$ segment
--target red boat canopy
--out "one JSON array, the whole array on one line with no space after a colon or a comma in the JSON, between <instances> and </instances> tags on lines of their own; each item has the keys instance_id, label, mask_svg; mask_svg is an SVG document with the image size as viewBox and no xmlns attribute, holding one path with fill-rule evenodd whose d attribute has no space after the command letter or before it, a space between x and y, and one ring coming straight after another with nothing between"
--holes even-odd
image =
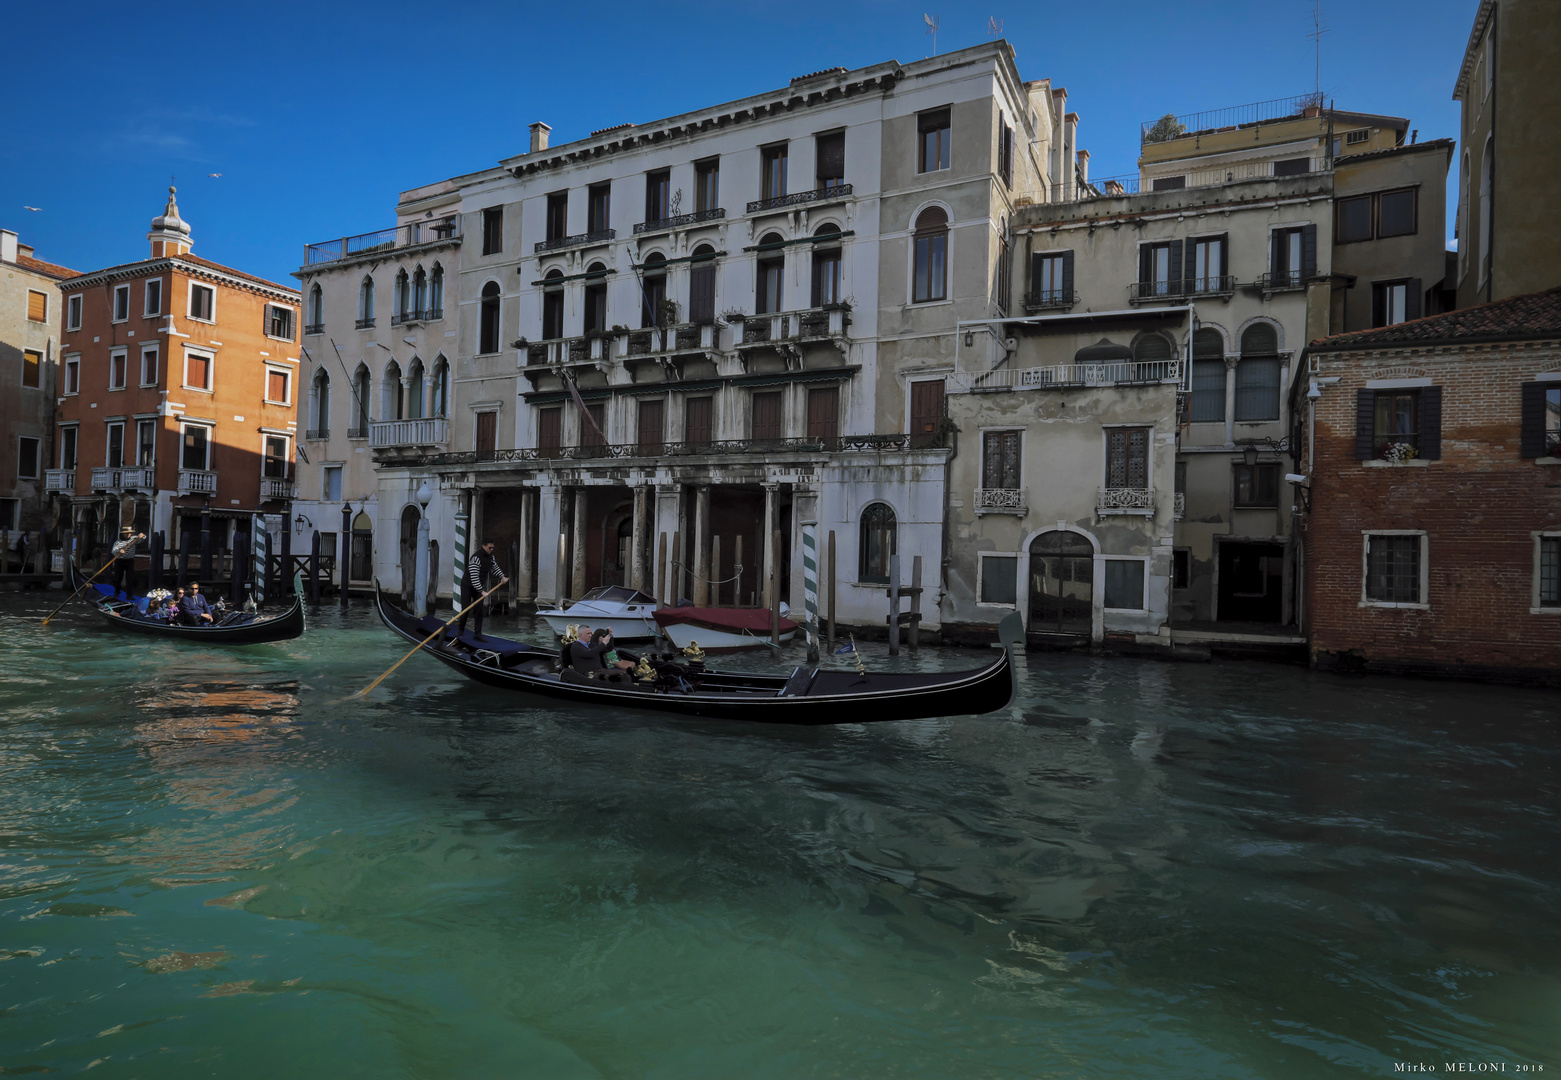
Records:
<instances>
[{"instance_id":1,"label":"red boat canopy","mask_svg":"<svg viewBox=\"0 0 1561 1080\"><path fill-rule=\"evenodd\" d=\"M682 607L658 609L652 614L660 627L685 624L735 633L747 632L759 636L769 635L771 612L767 609L749 609ZM798 624L782 616L779 621L780 631L784 633L798 630Z\"/></svg>"}]
</instances>

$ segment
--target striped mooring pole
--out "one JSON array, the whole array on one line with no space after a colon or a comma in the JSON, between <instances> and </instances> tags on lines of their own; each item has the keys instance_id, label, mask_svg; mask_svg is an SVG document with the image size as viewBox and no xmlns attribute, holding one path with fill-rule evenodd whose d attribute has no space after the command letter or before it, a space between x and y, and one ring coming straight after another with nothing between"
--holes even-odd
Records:
<instances>
[{"instance_id":1,"label":"striped mooring pole","mask_svg":"<svg viewBox=\"0 0 1561 1080\"><path fill-rule=\"evenodd\" d=\"M251 529L251 543L254 569L252 594L257 604L263 603L267 593L267 570L266 549L267 533L265 516L258 513L254 517Z\"/></svg>"},{"instance_id":2,"label":"striped mooring pole","mask_svg":"<svg viewBox=\"0 0 1561 1080\"><path fill-rule=\"evenodd\" d=\"M808 641L807 662L816 664L819 658L818 595L818 564L816 534L817 521L804 521L802 526L804 597L806 628Z\"/></svg>"},{"instance_id":3,"label":"striped mooring pole","mask_svg":"<svg viewBox=\"0 0 1561 1080\"><path fill-rule=\"evenodd\" d=\"M464 605L463 601L468 541L468 513L466 509L464 497L461 497L455 520L455 534L453 550L453 583L452 594L453 610L459 612Z\"/></svg>"}]
</instances>

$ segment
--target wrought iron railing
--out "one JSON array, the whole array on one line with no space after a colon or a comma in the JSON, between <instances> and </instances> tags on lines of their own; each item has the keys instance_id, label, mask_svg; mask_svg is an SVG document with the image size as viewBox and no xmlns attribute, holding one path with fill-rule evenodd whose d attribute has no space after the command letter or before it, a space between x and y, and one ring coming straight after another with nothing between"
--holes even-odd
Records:
<instances>
[{"instance_id":1,"label":"wrought iron railing","mask_svg":"<svg viewBox=\"0 0 1561 1080\"><path fill-rule=\"evenodd\" d=\"M1060 290L1037 290L1024 294L1024 306L1028 312L1050 309L1068 309L1080 301L1079 293Z\"/></svg>"},{"instance_id":2,"label":"wrought iron railing","mask_svg":"<svg viewBox=\"0 0 1561 1080\"><path fill-rule=\"evenodd\" d=\"M1099 489L1097 504L1097 512L1105 513L1118 512L1153 512L1155 503L1153 489L1117 487L1106 487Z\"/></svg>"},{"instance_id":3,"label":"wrought iron railing","mask_svg":"<svg viewBox=\"0 0 1561 1080\"><path fill-rule=\"evenodd\" d=\"M974 510L977 514L990 513L1009 513L1022 515L1027 512L1026 488L984 488L975 490Z\"/></svg>"},{"instance_id":4,"label":"wrought iron railing","mask_svg":"<svg viewBox=\"0 0 1561 1080\"><path fill-rule=\"evenodd\" d=\"M1313 161L1309 172L1284 176L1275 174L1272 160L1158 175L1141 176L1137 173L1052 184L1050 188L1050 202L1069 202L1147 194L1158 192L1212 187L1257 180L1289 179L1327 172L1326 162Z\"/></svg>"},{"instance_id":5,"label":"wrought iron railing","mask_svg":"<svg viewBox=\"0 0 1561 1080\"><path fill-rule=\"evenodd\" d=\"M362 330L363 329L374 328L376 321L374 317L360 318L356 320L356 329Z\"/></svg>"},{"instance_id":6,"label":"wrought iron railing","mask_svg":"<svg viewBox=\"0 0 1561 1080\"><path fill-rule=\"evenodd\" d=\"M321 323L310 323L305 325L304 332L306 336L318 335L324 333L324 325L322 321Z\"/></svg>"},{"instance_id":7,"label":"wrought iron railing","mask_svg":"<svg viewBox=\"0 0 1561 1080\"><path fill-rule=\"evenodd\" d=\"M367 426L349 426L346 433L348 439L367 439L369 435L369 431Z\"/></svg>"},{"instance_id":8,"label":"wrought iron railing","mask_svg":"<svg viewBox=\"0 0 1561 1080\"><path fill-rule=\"evenodd\" d=\"M1246 124L1295 118L1309 114L1318 115L1323 103L1323 94L1316 92L1173 117L1173 124L1165 128L1160 127L1164 118L1143 122L1141 126L1141 141L1145 143L1164 141L1187 136L1212 129L1236 127Z\"/></svg>"},{"instance_id":9,"label":"wrought iron railing","mask_svg":"<svg viewBox=\"0 0 1561 1080\"><path fill-rule=\"evenodd\" d=\"M1148 302L1199 296L1229 295L1235 291L1235 280L1233 276L1226 276L1176 278L1158 281L1142 281L1131 283L1129 289L1131 302Z\"/></svg>"},{"instance_id":10,"label":"wrought iron railing","mask_svg":"<svg viewBox=\"0 0 1561 1080\"><path fill-rule=\"evenodd\" d=\"M852 185L847 183L832 186L797 192L747 202L746 213L757 213L815 202L843 198L852 194Z\"/></svg>"},{"instance_id":11,"label":"wrought iron railing","mask_svg":"<svg viewBox=\"0 0 1561 1080\"><path fill-rule=\"evenodd\" d=\"M658 444L653 455L646 455L647 445L638 443L525 448L480 452L468 451L426 455L416 463L435 466L473 464L479 462L515 463L560 460L588 460L606 458L720 456L779 453L825 453L902 451L930 446L925 436L917 437L913 448L912 436L907 434L875 434L871 435L694 441L669 441ZM936 448L945 445L941 440L932 445Z\"/></svg>"},{"instance_id":12,"label":"wrought iron railing","mask_svg":"<svg viewBox=\"0 0 1561 1080\"><path fill-rule=\"evenodd\" d=\"M327 426L320 428L312 428L306 429L305 436L306 440L327 440L330 436L330 430Z\"/></svg>"},{"instance_id":13,"label":"wrought iron railing","mask_svg":"<svg viewBox=\"0 0 1561 1080\"><path fill-rule=\"evenodd\" d=\"M1149 361L1129 361L1054 365L1050 366L1018 369L1004 368L983 372L956 372L949 376L950 387L956 392L965 392L1001 389L1040 389L1090 386L1179 383L1184 365L1180 359Z\"/></svg>"},{"instance_id":14,"label":"wrought iron railing","mask_svg":"<svg viewBox=\"0 0 1561 1080\"><path fill-rule=\"evenodd\" d=\"M615 239L616 233L615 229L610 228L536 242L533 253L538 254L583 245L604 243Z\"/></svg>"},{"instance_id":15,"label":"wrought iron railing","mask_svg":"<svg viewBox=\"0 0 1561 1080\"><path fill-rule=\"evenodd\" d=\"M654 220L649 220L635 224L632 231L636 234L658 232L724 218L725 208L715 208Z\"/></svg>"},{"instance_id":16,"label":"wrought iron railing","mask_svg":"<svg viewBox=\"0 0 1561 1080\"><path fill-rule=\"evenodd\" d=\"M1255 287L1267 292L1280 291L1291 289L1305 288L1305 276L1299 271L1286 271L1264 272L1254 283Z\"/></svg>"}]
</instances>

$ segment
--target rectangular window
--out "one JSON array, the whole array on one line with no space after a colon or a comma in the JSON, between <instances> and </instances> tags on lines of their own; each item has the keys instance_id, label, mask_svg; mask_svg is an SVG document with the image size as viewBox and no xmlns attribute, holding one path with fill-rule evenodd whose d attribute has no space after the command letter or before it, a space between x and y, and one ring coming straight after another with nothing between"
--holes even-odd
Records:
<instances>
[{"instance_id":1,"label":"rectangular window","mask_svg":"<svg viewBox=\"0 0 1561 1080\"><path fill-rule=\"evenodd\" d=\"M188 314L190 318L206 321L214 321L214 288L192 283L190 287Z\"/></svg>"},{"instance_id":2,"label":"rectangular window","mask_svg":"<svg viewBox=\"0 0 1561 1080\"><path fill-rule=\"evenodd\" d=\"M1357 129L1345 133L1345 144L1352 146L1367 143L1370 138L1370 129Z\"/></svg>"},{"instance_id":3,"label":"rectangular window","mask_svg":"<svg viewBox=\"0 0 1561 1080\"><path fill-rule=\"evenodd\" d=\"M783 296L784 260L780 257L774 257L759 260L757 267L757 287L755 301L757 314L775 313L782 310Z\"/></svg>"},{"instance_id":4,"label":"rectangular window","mask_svg":"<svg viewBox=\"0 0 1561 1080\"><path fill-rule=\"evenodd\" d=\"M1366 539L1366 568L1365 597L1368 602L1394 604L1421 604L1422 537L1418 535L1367 534Z\"/></svg>"},{"instance_id":5,"label":"rectangular window","mask_svg":"<svg viewBox=\"0 0 1561 1080\"><path fill-rule=\"evenodd\" d=\"M689 321L696 323L712 323L715 318L716 294L716 270L714 262L708 259L692 263L690 273L690 293L688 311Z\"/></svg>"},{"instance_id":6,"label":"rectangular window","mask_svg":"<svg viewBox=\"0 0 1561 1080\"><path fill-rule=\"evenodd\" d=\"M1406 321L1409 301L1409 284L1403 281L1374 283L1373 288L1373 326L1380 327L1394 325Z\"/></svg>"},{"instance_id":7,"label":"rectangular window","mask_svg":"<svg viewBox=\"0 0 1561 1080\"><path fill-rule=\"evenodd\" d=\"M845 133L840 131L817 136L816 141L816 173L817 189L830 190L840 187L845 181Z\"/></svg>"},{"instance_id":8,"label":"rectangular window","mask_svg":"<svg viewBox=\"0 0 1561 1080\"><path fill-rule=\"evenodd\" d=\"M982 554L980 565L981 586L979 603L989 605L1013 607L1017 605L1017 576L1018 558L1012 555L990 555Z\"/></svg>"},{"instance_id":9,"label":"rectangular window","mask_svg":"<svg viewBox=\"0 0 1561 1080\"><path fill-rule=\"evenodd\" d=\"M159 354L156 346L143 348L141 355L140 386L152 386L157 384L159 380L158 361Z\"/></svg>"},{"instance_id":10,"label":"rectangular window","mask_svg":"<svg viewBox=\"0 0 1561 1080\"><path fill-rule=\"evenodd\" d=\"M19 527L20 500L15 498L0 498L0 528L14 530Z\"/></svg>"},{"instance_id":11,"label":"rectangular window","mask_svg":"<svg viewBox=\"0 0 1561 1080\"><path fill-rule=\"evenodd\" d=\"M266 311L266 332L268 336L292 342L294 335L294 310L288 307L268 303Z\"/></svg>"},{"instance_id":12,"label":"rectangular window","mask_svg":"<svg viewBox=\"0 0 1561 1080\"><path fill-rule=\"evenodd\" d=\"M1416 210L1416 189L1406 189L1397 191L1381 193L1378 197L1378 223L1377 234L1379 238L1413 234L1417 231Z\"/></svg>"},{"instance_id":13,"label":"rectangular window","mask_svg":"<svg viewBox=\"0 0 1561 1080\"><path fill-rule=\"evenodd\" d=\"M139 467L150 467L154 465L157 424L157 420L147 419L137 421L137 441L136 462Z\"/></svg>"},{"instance_id":14,"label":"rectangular window","mask_svg":"<svg viewBox=\"0 0 1561 1080\"><path fill-rule=\"evenodd\" d=\"M82 313L82 296L78 294L67 297L66 329L74 331L81 329Z\"/></svg>"},{"instance_id":15,"label":"rectangular window","mask_svg":"<svg viewBox=\"0 0 1561 1080\"><path fill-rule=\"evenodd\" d=\"M208 354L186 352L184 380L183 385L187 388L210 391L212 384L212 376L213 358Z\"/></svg>"},{"instance_id":16,"label":"rectangular window","mask_svg":"<svg viewBox=\"0 0 1561 1080\"><path fill-rule=\"evenodd\" d=\"M546 229L545 241L556 241L565 239L567 235L568 191L553 192L547 196Z\"/></svg>"},{"instance_id":17,"label":"rectangular window","mask_svg":"<svg viewBox=\"0 0 1561 1080\"><path fill-rule=\"evenodd\" d=\"M986 489L1016 489L1020 487L1021 460L1021 433L1017 431L987 432L983 434L983 451L981 488Z\"/></svg>"},{"instance_id":18,"label":"rectangular window","mask_svg":"<svg viewBox=\"0 0 1561 1080\"><path fill-rule=\"evenodd\" d=\"M1273 258L1272 262L1273 284L1281 286L1297 286L1303 283L1305 267L1305 234L1303 229L1274 230L1272 235L1273 247Z\"/></svg>"},{"instance_id":19,"label":"rectangular window","mask_svg":"<svg viewBox=\"0 0 1561 1080\"><path fill-rule=\"evenodd\" d=\"M841 299L841 248L814 248L812 259L812 307L820 307L827 304L839 303Z\"/></svg>"},{"instance_id":20,"label":"rectangular window","mask_svg":"<svg viewBox=\"0 0 1561 1080\"><path fill-rule=\"evenodd\" d=\"M610 196L611 188L610 181L589 186L588 191L588 212L587 231L593 233L605 232L610 226Z\"/></svg>"},{"instance_id":21,"label":"rectangular window","mask_svg":"<svg viewBox=\"0 0 1561 1080\"><path fill-rule=\"evenodd\" d=\"M1072 296L1066 291L1065 280L1066 253L1034 254L1032 269L1032 302L1044 305L1071 302Z\"/></svg>"},{"instance_id":22,"label":"rectangular window","mask_svg":"<svg viewBox=\"0 0 1561 1080\"><path fill-rule=\"evenodd\" d=\"M288 478L288 439L284 436L266 435L264 441L263 468L263 477L269 479L284 480Z\"/></svg>"},{"instance_id":23,"label":"rectangular window","mask_svg":"<svg viewBox=\"0 0 1561 1080\"><path fill-rule=\"evenodd\" d=\"M941 301L947 299L947 267L948 231L945 224L918 230L913 236L914 270L912 298L913 303Z\"/></svg>"},{"instance_id":24,"label":"rectangular window","mask_svg":"<svg viewBox=\"0 0 1561 1080\"><path fill-rule=\"evenodd\" d=\"M605 331L608 327L606 316L607 287L603 279L606 275L588 275L584 289L583 330L586 334Z\"/></svg>"},{"instance_id":25,"label":"rectangular window","mask_svg":"<svg viewBox=\"0 0 1561 1080\"><path fill-rule=\"evenodd\" d=\"M1186 188L1186 175L1159 177L1152 179L1152 191L1175 190L1181 190Z\"/></svg>"},{"instance_id":26,"label":"rectangular window","mask_svg":"<svg viewBox=\"0 0 1561 1080\"><path fill-rule=\"evenodd\" d=\"M322 470L322 497L325 501L334 503L342 498L342 466L325 466ZM332 550L325 543L322 534L322 551Z\"/></svg>"},{"instance_id":27,"label":"rectangular window","mask_svg":"<svg viewBox=\"0 0 1561 1080\"><path fill-rule=\"evenodd\" d=\"M1104 607L1114 609L1142 610L1144 606L1145 561L1138 559L1109 559L1104 559Z\"/></svg>"},{"instance_id":28,"label":"rectangular window","mask_svg":"<svg viewBox=\"0 0 1561 1080\"><path fill-rule=\"evenodd\" d=\"M1192 368L1192 382L1191 423L1223 422L1225 418L1225 404L1227 371L1223 359L1195 359Z\"/></svg>"},{"instance_id":29,"label":"rectangular window","mask_svg":"<svg viewBox=\"0 0 1561 1080\"><path fill-rule=\"evenodd\" d=\"M1369 195L1336 200L1336 240L1341 243L1356 242L1370 239L1372 234L1371 223L1372 199Z\"/></svg>"},{"instance_id":30,"label":"rectangular window","mask_svg":"<svg viewBox=\"0 0 1561 1080\"><path fill-rule=\"evenodd\" d=\"M1375 392L1374 443L1378 457L1385 457L1391 460L1405 460L1416 456L1419 448L1419 390L1386 390Z\"/></svg>"},{"instance_id":31,"label":"rectangular window","mask_svg":"<svg viewBox=\"0 0 1561 1080\"><path fill-rule=\"evenodd\" d=\"M1279 470L1278 464L1235 464L1234 469L1234 506L1248 508L1274 508L1278 506Z\"/></svg>"},{"instance_id":32,"label":"rectangular window","mask_svg":"<svg viewBox=\"0 0 1561 1080\"><path fill-rule=\"evenodd\" d=\"M667 277L663 269L661 273L647 272L641 282L642 316L642 328L667 325L676 319L669 320L665 307L667 299Z\"/></svg>"},{"instance_id":33,"label":"rectangular window","mask_svg":"<svg viewBox=\"0 0 1561 1080\"><path fill-rule=\"evenodd\" d=\"M1001 116L999 122L998 157L998 172L1006 187L1013 189L1014 144L1014 131Z\"/></svg>"},{"instance_id":34,"label":"rectangular window","mask_svg":"<svg viewBox=\"0 0 1561 1080\"><path fill-rule=\"evenodd\" d=\"M126 321L129 316L129 298L130 288L128 284L115 286L113 290L112 311L112 322L118 322Z\"/></svg>"},{"instance_id":35,"label":"rectangular window","mask_svg":"<svg viewBox=\"0 0 1561 1080\"><path fill-rule=\"evenodd\" d=\"M1241 359L1235 370L1235 420L1239 422L1255 422L1279 419L1279 409L1281 374L1281 362L1277 357L1247 356Z\"/></svg>"},{"instance_id":36,"label":"rectangular window","mask_svg":"<svg viewBox=\"0 0 1561 1080\"><path fill-rule=\"evenodd\" d=\"M670 217L671 179L670 170L664 169L646 173L645 222L658 222Z\"/></svg>"},{"instance_id":37,"label":"rectangular window","mask_svg":"<svg viewBox=\"0 0 1561 1080\"><path fill-rule=\"evenodd\" d=\"M149 317L161 315L162 281L159 277L145 280L144 287L144 316Z\"/></svg>"},{"instance_id":38,"label":"rectangular window","mask_svg":"<svg viewBox=\"0 0 1561 1080\"><path fill-rule=\"evenodd\" d=\"M783 437L782 408L782 394L778 392L753 393L751 401L752 413L752 427L751 438L755 440L774 440Z\"/></svg>"},{"instance_id":39,"label":"rectangular window","mask_svg":"<svg viewBox=\"0 0 1561 1080\"><path fill-rule=\"evenodd\" d=\"M74 469L77 464L78 428L73 425L60 428L61 440L60 469Z\"/></svg>"},{"instance_id":40,"label":"rectangular window","mask_svg":"<svg viewBox=\"0 0 1561 1080\"><path fill-rule=\"evenodd\" d=\"M205 471L208 466L208 457L210 429L204 426L186 424L182 430L182 448L180 467L187 470Z\"/></svg>"},{"instance_id":41,"label":"rectangular window","mask_svg":"<svg viewBox=\"0 0 1561 1080\"><path fill-rule=\"evenodd\" d=\"M106 424L105 466L109 468L120 468L124 466L124 425L121 421Z\"/></svg>"},{"instance_id":42,"label":"rectangular window","mask_svg":"<svg viewBox=\"0 0 1561 1080\"><path fill-rule=\"evenodd\" d=\"M787 194L787 176L788 148L786 144L761 149L761 199L773 199Z\"/></svg>"},{"instance_id":43,"label":"rectangular window","mask_svg":"<svg viewBox=\"0 0 1561 1080\"><path fill-rule=\"evenodd\" d=\"M29 388L41 388L41 378L42 353L32 350L24 350L21 378L21 386Z\"/></svg>"},{"instance_id":44,"label":"rectangular window","mask_svg":"<svg viewBox=\"0 0 1561 1080\"><path fill-rule=\"evenodd\" d=\"M29 320L33 321L46 322L48 307L46 293L29 289L27 299L27 315Z\"/></svg>"},{"instance_id":45,"label":"rectangular window","mask_svg":"<svg viewBox=\"0 0 1561 1080\"><path fill-rule=\"evenodd\" d=\"M923 173L950 168L951 109L943 108L923 113L918 116L919 150L918 171Z\"/></svg>"},{"instance_id":46,"label":"rectangular window","mask_svg":"<svg viewBox=\"0 0 1561 1080\"><path fill-rule=\"evenodd\" d=\"M1561 608L1561 536L1540 536L1539 542L1538 589L1538 606L1545 608Z\"/></svg>"},{"instance_id":47,"label":"rectangular window","mask_svg":"<svg viewBox=\"0 0 1561 1080\"><path fill-rule=\"evenodd\" d=\"M695 163L696 175L696 201L695 210L699 212L711 211L720 208L719 185L719 159L713 158Z\"/></svg>"},{"instance_id":48,"label":"rectangular window","mask_svg":"<svg viewBox=\"0 0 1561 1080\"><path fill-rule=\"evenodd\" d=\"M1311 160L1307 157L1278 160L1274 162L1274 176L1285 176L1302 175L1311 171Z\"/></svg>"},{"instance_id":49,"label":"rectangular window","mask_svg":"<svg viewBox=\"0 0 1561 1080\"><path fill-rule=\"evenodd\" d=\"M80 387L80 359L78 354L65 357L64 368L64 382L63 393L67 395L75 395L79 393Z\"/></svg>"},{"instance_id":50,"label":"rectangular window","mask_svg":"<svg viewBox=\"0 0 1561 1080\"><path fill-rule=\"evenodd\" d=\"M665 436L665 400L661 398L640 400L639 404L636 429L639 452L643 455L659 455L664 452Z\"/></svg>"},{"instance_id":51,"label":"rectangular window","mask_svg":"<svg viewBox=\"0 0 1561 1080\"><path fill-rule=\"evenodd\" d=\"M807 400L807 436L813 439L833 439L838 436L839 418L839 390L837 386L809 389Z\"/></svg>"},{"instance_id":52,"label":"rectangular window","mask_svg":"<svg viewBox=\"0 0 1561 1080\"><path fill-rule=\"evenodd\" d=\"M713 397L698 397L685 399L685 431L684 438L687 443L695 445L709 444L713 438Z\"/></svg>"},{"instance_id":53,"label":"rectangular window","mask_svg":"<svg viewBox=\"0 0 1561 1080\"><path fill-rule=\"evenodd\" d=\"M39 475L39 464L41 443L38 438L28 437L20 437L18 441L18 456L17 475L18 479L36 479Z\"/></svg>"},{"instance_id":54,"label":"rectangular window","mask_svg":"<svg viewBox=\"0 0 1561 1080\"><path fill-rule=\"evenodd\" d=\"M1226 236L1197 239L1190 241L1192 258L1192 280L1187 287L1192 293L1215 293L1223 290L1226 259Z\"/></svg>"},{"instance_id":55,"label":"rectangular window","mask_svg":"<svg viewBox=\"0 0 1561 1080\"><path fill-rule=\"evenodd\" d=\"M285 405L290 403L290 380L291 372L285 369L267 368L266 375L266 398L268 402Z\"/></svg>"},{"instance_id":56,"label":"rectangular window","mask_svg":"<svg viewBox=\"0 0 1561 1080\"><path fill-rule=\"evenodd\" d=\"M496 450L497 411L490 410L475 413L474 449L479 460L491 460Z\"/></svg>"},{"instance_id":57,"label":"rectangular window","mask_svg":"<svg viewBox=\"0 0 1561 1080\"><path fill-rule=\"evenodd\" d=\"M562 408L558 406L540 408L538 412L538 425L537 448L545 450L556 450L562 446Z\"/></svg>"},{"instance_id":58,"label":"rectangular window","mask_svg":"<svg viewBox=\"0 0 1561 1080\"><path fill-rule=\"evenodd\" d=\"M124 389L126 384L128 363L127 350L120 349L111 353L109 359L108 390Z\"/></svg>"},{"instance_id":59,"label":"rectangular window","mask_svg":"<svg viewBox=\"0 0 1561 1080\"><path fill-rule=\"evenodd\" d=\"M1139 297L1174 295L1180 292L1180 241L1142 245L1140 251Z\"/></svg>"},{"instance_id":60,"label":"rectangular window","mask_svg":"<svg viewBox=\"0 0 1561 1080\"><path fill-rule=\"evenodd\" d=\"M503 252L503 206L482 209L482 255L489 255Z\"/></svg>"},{"instance_id":61,"label":"rectangular window","mask_svg":"<svg viewBox=\"0 0 1561 1080\"><path fill-rule=\"evenodd\" d=\"M1107 449L1106 488L1142 490L1148 488L1148 458L1150 438L1150 428L1111 428L1106 431Z\"/></svg>"}]
</instances>

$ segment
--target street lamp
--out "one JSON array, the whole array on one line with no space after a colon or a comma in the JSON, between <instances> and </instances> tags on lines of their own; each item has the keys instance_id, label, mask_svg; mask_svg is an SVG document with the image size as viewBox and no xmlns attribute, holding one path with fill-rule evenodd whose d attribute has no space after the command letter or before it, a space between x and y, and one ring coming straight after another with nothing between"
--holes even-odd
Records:
<instances>
[{"instance_id":1,"label":"street lamp","mask_svg":"<svg viewBox=\"0 0 1561 1080\"><path fill-rule=\"evenodd\" d=\"M1251 467L1256 465L1257 461L1258 451L1256 445L1252 444L1247 444L1243 450L1243 461L1246 466Z\"/></svg>"},{"instance_id":2,"label":"street lamp","mask_svg":"<svg viewBox=\"0 0 1561 1080\"><path fill-rule=\"evenodd\" d=\"M433 497L433 491L425 477L415 494L421 509L416 535L413 609L420 618L428 614L427 599L429 580L429 523L427 508Z\"/></svg>"}]
</instances>

